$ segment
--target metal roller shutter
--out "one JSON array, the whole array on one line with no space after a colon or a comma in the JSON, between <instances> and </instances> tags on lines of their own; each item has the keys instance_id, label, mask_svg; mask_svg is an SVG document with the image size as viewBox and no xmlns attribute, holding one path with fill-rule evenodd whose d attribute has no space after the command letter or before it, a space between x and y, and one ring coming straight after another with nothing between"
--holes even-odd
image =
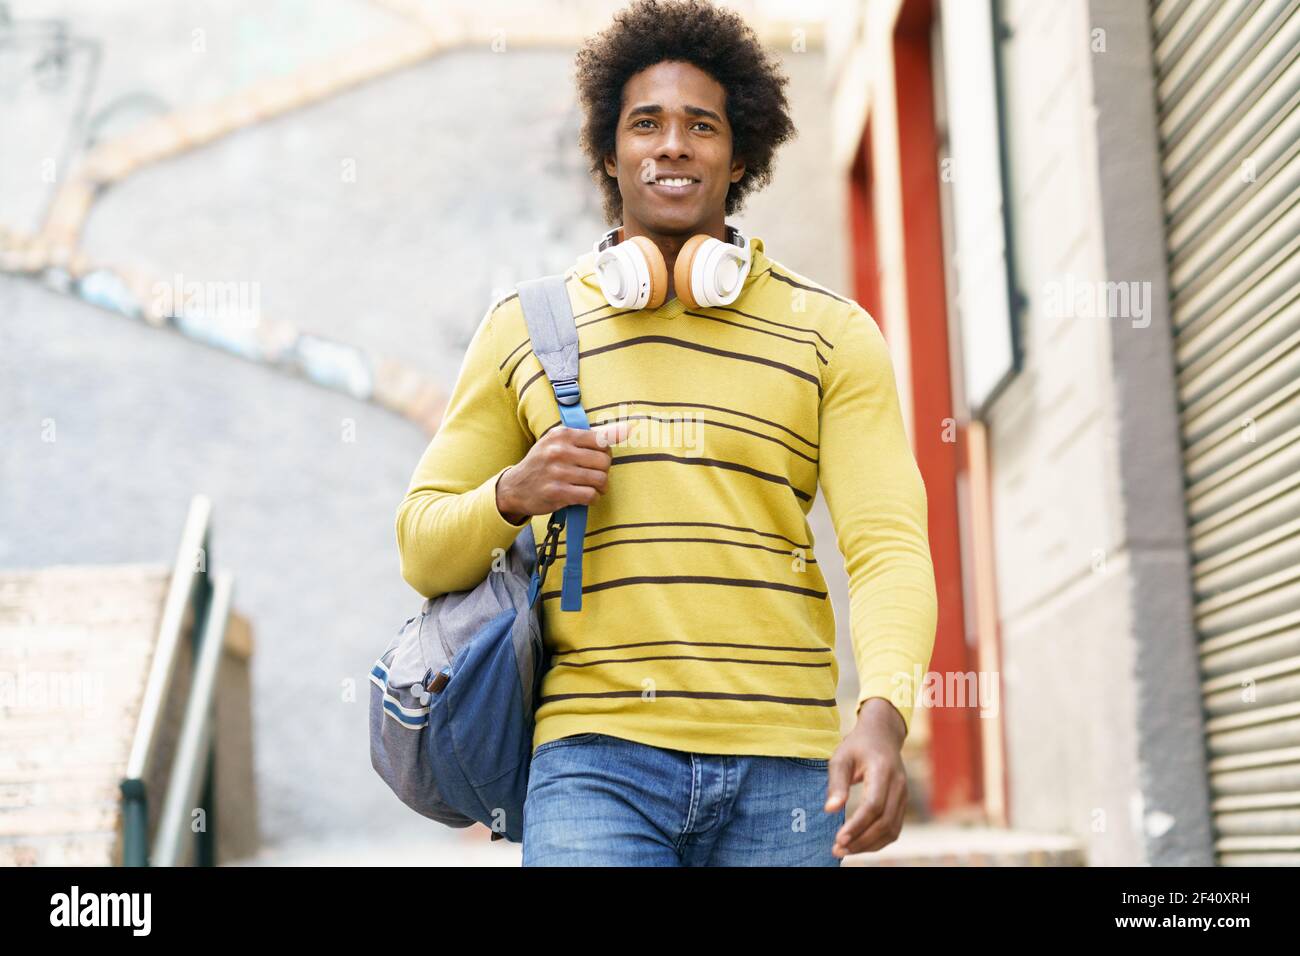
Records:
<instances>
[{"instance_id":1,"label":"metal roller shutter","mask_svg":"<svg viewBox=\"0 0 1300 956\"><path fill-rule=\"evenodd\" d=\"M1218 861L1223 865L1300 864L1300 0L1159 0L1151 4L1172 304L1187 498Z\"/></svg>"}]
</instances>

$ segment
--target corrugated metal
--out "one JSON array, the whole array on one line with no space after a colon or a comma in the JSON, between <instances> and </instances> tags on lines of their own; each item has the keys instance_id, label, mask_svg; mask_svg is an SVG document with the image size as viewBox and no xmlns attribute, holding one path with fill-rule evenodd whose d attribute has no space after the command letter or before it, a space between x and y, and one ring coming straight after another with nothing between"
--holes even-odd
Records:
<instances>
[{"instance_id":1,"label":"corrugated metal","mask_svg":"<svg viewBox=\"0 0 1300 956\"><path fill-rule=\"evenodd\" d=\"M1177 372L1192 550L1195 615L1199 635L1217 855L1223 865L1300 865L1300 0L1156 0L1151 7Z\"/></svg>"}]
</instances>

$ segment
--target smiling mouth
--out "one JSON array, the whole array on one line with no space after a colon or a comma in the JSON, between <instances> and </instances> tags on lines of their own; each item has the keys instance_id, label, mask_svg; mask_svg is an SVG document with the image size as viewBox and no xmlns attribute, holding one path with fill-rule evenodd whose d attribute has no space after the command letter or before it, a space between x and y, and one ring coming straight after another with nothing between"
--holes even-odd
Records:
<instances>
[{"instance_id":1,"label":"smiling mouth","mask_svg":"<svg viewBox=\"0 0 1300 956\"><path fill-rule=\"evenodd\" d=\"M699 180L689 177L665 177L648 184L662 191L670 194L687 192L700 184Z\"/></svg>"}]
</instances>

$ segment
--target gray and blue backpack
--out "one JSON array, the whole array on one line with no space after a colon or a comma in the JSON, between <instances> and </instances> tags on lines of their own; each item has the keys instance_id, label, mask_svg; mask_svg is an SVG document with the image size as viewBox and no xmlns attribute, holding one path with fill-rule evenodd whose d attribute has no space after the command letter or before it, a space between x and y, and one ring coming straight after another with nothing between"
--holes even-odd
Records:
<instances>
[{"instance_id":1,"label":"gray and blue backpack","mask_svg":"<svg viewBox=\"0 0 1300 956\"><path fill-rule=\"evenodd\" d=\"M587 520L587 506L570 505L551 514L543 544L537 547L530 520L492 571L475 588L429 597L418 614L402 624L370 671L369 731L372 766L404 804L426 817L456 829L483 822L496 838L522 842L524 801L531 758L535 711L543 674L550 661L543 642L538 600L548 567L555 561L559 532L567 526L565 563L562 576L561 611L581 610L583 545ZM590 428L578 386L578 337L563 275L550 275L516 285L534 352L554 389L562 423L572 428Z\"/></svg>"}]
</instances>

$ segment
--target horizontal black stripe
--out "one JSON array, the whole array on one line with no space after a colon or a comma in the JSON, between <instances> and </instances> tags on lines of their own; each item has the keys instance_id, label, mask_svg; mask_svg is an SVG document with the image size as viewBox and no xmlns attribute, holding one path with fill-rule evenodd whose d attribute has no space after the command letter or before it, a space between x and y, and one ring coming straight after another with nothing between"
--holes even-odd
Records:
<instances>
[{"instance_id":1,"label":"horizontal black stripe","mask_svg":"<svg viewBox=\"0 0 1300 956\"><path fill-rule=\"evenodd\" d=\"M518 360L506 375L505 386L508 390L511 381L515 372L519 366L529 355L534 355L529 348ZM518 349L511 352L501 364L499 370L503 369L506 364ZM523 343L526 345L529 343Z\"/></svg>"},{"instance_id":2,"label":"horizontal black stripe","mask_svg":"<svg viewBox=\"0 0 1300 956\"><path fill-rule=\"evenodd\" d=\"M575 320L580 319L586 316L604 309L615 308L607 303L603 303L595 307L574 315ZM603 319L612 318L618 315L626 314L631 311L636 310L624 310L601 318Z\"/></svg>"},{"instance_id":3,"label":"horizontal black stripe","mask_svg":"<svg viewBox=\"0 0 1300 956\"><path fill-rule=\"evenodd\" d=\"M503 297L492 305L490 309L493 313L503 305L519 297L517 290ZM576 270L571 269L564 274L566 292L571 285L570 280L578 276ZM522 347L528 344L528 339L515 348L499 366L499 370L504 368L510 357ZM574 315L575 320L603 308L609 308L609 305L602 305L593 309Z\"/></svg>"},{"instance_id":4,"label":"horizontal black stripe","mask_svg":"<svg viewBox=\"0 0 1300 956\"><path fill-rule=\"evenodd\" d=\"M631 314L639 310L625 310L617 312L586 322L576 322L581 317L611 306L603 305L574 316L576 330L624 315ZM526 350L524 354L507 375L507 385L513 376L513 372L528 354L533 354L531 347L531 338L527 338L511 350L498 366L499 370L503 370L510 361L512 357L522 349Z\"/></svg>"},{"instance_id":5,"label":"horizontal black stripe","mask_svg":"<svg viewBox=\"0 0 1300 956\"><path fill-rule=\"evenodd\" d=\"M609 589L640 584L701 584L725 586L762 588L785 591L825 600L828 592L775 582L755 580L706 576L684 575L652 576L648 575L614 579L607 581L584 585L581 593L586 594ZM561 589L541 593L541 599L546 600L561 596Z\"/></svg>"},{"instance_id":6,"label":"horizontal black stripe","mask_svg":"<svg viewBox=\"0 0 1300 956\"><path fill-rule=\"evenodd\" d=\"M623 649L627 648L673 644L680 644L696 647L725 647L769 651L801 653L833 653L833 647L807 647L711 641L695 641L668 639L667 640L647 641L608 645L596 645L588 647L554 651L550 653L554 657L573 654Z\"/></svg>"},{"instance_id":7,"label":"horizontal black stripe","mask_svg":"<svg viewBox=\"0 0 1300 956\"><path fill-rule=\"evenodd\" d=\"M693 521L658 521L654 522L641 522L606 525L596 529L587 529L585 536L588 539L600 533L627 528L658 527L712 527L755 534L785 541L795 547L807 550L812 548L812 544L800 544L778 533L761 531L743 526L733 526L721 523Z\"/></svg>"},{"instance_id":8,"label":"horizontal black stripe","mask_svg":"<svg viewBox=\"0 0 1300 956\"><path fill-rule=\"evenodd\" d=\"M665 418L657 416L641 414L642 415L627 415L622 417L589 421L589 427L593 428L608 424L639 419L653 420L664 423L683 422L697 422L702 425L711 425L744 433L779 445L794 454L813 464L817 464L819 460L802 452L777 438L739 426L713 420L686 418ZM537 436L539 440L552 429L563 424L563 421L557 421L545 429Z\"/></svg>"},{"instance_id":9,"label":"horizontal black stripe","mask_svg":"<svg viewBox=\"0 0 1300 956\"><path fill-rule=\"evenodd\" d=\"M656 690L650 693L651 697L730 700L767 702L806 706L835 707L838 703L834 698L824 699L791 697L757 694L732 694L717 692L695 691ZM573 693L546 695L540 697L539 704L576 699L627 698L640 698L647 692L640 690L627 690L590 693Z\"/></svg>"},{"instance_id":10,"label":"horizontal black stripe","mask_svg":"<svg viewBox=\"0 0 1300 956\"><path fill-rule=\"evenodd\" d=\"M594 406L584 406L589 415L602 410L623 405L648 405L662 407L687 407L704 408L724 412L757 421L784 431L812 448L819 448L818 444L806 438L784 425L744 411L723 406L687 401L656 401L637 399L627 399L617 402L611 402Z\"/></svg>"},{"instance_id":11,"label":"horizontal black stripe","mask_svg":"<svg viewBox=\"0 0 1300 956\"><path fill-rule=\"evenodd\" d=\"M657 655L633 658L612 658L582 662L570 662L566 661L556 662L556 666L562 666L580 668L608 664L638 663L647 661L670 660L689 660L711 662L753 664L771 666L808 667L821 668L830 667L832 662L811 662L767 661L748 659L725 658L685 655Z\"/></svg>"},{"instance_id":12,"label":"horizontal black stripe","mask_svg":"<svg viewBox=\"0 0 1300 956\"><path fill-rule=\"evenodd\" d=\"M793 331L810 333L816 336L829 348L833 350L834 346L817 329L791 325L762 317L730 306L714 306L710 309L731 312L758 321L789 329Z\"/></svg>"},{"instance_id":13,"label":"horizontal black stripe","mask_svg":"<svg viewBox=\"0 0 1300 956\"><path fill-rule=\"evenodd\" d=\"M714 306L708 308L714 311L725 311L792 331L815 335L824 345L833 350L834 346L819 330L785 323L749 313L731 306ZM852 303L824 288L805 284L776 272L771 265L764 272L752 277L750 281L769 275L792 286L826 295L845 304ZM503 370L517 352L531 343L526 339L513 348L499 366L499 370ZM604 302L595 307L574 315L575 321L602 310L616 307ZM625 309L602 317L593 321L601 321L646 310ZM497 301L492 307L493 311L518 297L518 293L514 292ZM687 310L685 314L722 321L718 317ZM568 280L576 277L577 272L571 271L565 274L567 291ZM817 355L823 364L829 364L827 360L818 350ZM797 339L790 339L812 345L816 351L815 343ZM581 327L591 323L582 323Z\"/></svg>"},{"instance_id":14,"label":"horizontal black stripe","mask_svg":"<svg viewBox=\"0 0 1300 956\"><path fill-rule=\"evenodd\" d=\"M788 487L795 496L805 501L811 501L812 495L793 486L788 479L781 476L761 471L739 463L699 457L682 457L661 453L618 454L612 457L611 466L650 461L668 461L680 464L688 464L719 468L749 474L755 477Z\"/></svg>"},{"instance_id":15,"label":"horizontal black stripe","mask_svg":"<svg viewBox=\"0 0 1300 956\"><path fill-rule=\"evenodd\" d=\"M818 294L825 295L839 302L850 305L853 304L849 300L837 295L822 287L808 284L802 283L789 276L782 275L773 269L769 272L773 278L786 283L794 287L817 293Z\"/></svg>"},{"instance_id":16,"label":"horizontal black stripe","mask_svg":"<svg viewBox=\"0 0 1300 956\"><path fill-rule=\"evenodd\" d=\"M737 327L761 334L769 335L792 342L806 345L812 348L814 353L823 365L829 365L828 360L822 355L815 342L763 329L750 325L690 310L686 310L683 314L692 316Z\"/></svg>"},{"instance_id":17,"label":"horizontal black stripe","mask_svg":"<svg viewBox=\"0 0 1300 956\"><path fill-rule=\"evenodd\" d=\"M807 381L816 387L819 399L823 393L821 381L817 376L798 368L760 356L713 347L665 335L638 336L579 352L579 361L607 352L649 344L662 344L773 368ZM520 398L537 379L546 377L544 370L540 368L517 390ZM507 387L512 377L517 365L507 377Z\"/></svg>"},{"instance_id":18,"label":"horizontal black stripe","mask_svg":"<svg viewBox=\"0 0 1300 956\"><path fill-rule=\"evenodd\" d=\"M680 542L705 543L759 549L789 557L794 557L791 553L782 549L755 543L741 542L718 539L698 538L669 538L625 539L592 546L586 545L584 535L584 553L589 553L611 546L629 544ZM559 547L555 560L559 563L563 561L567 552L567 537ZM811 565L817 563L814 557L809 556L804 560Z\"/></svg>"}]
</instances>

